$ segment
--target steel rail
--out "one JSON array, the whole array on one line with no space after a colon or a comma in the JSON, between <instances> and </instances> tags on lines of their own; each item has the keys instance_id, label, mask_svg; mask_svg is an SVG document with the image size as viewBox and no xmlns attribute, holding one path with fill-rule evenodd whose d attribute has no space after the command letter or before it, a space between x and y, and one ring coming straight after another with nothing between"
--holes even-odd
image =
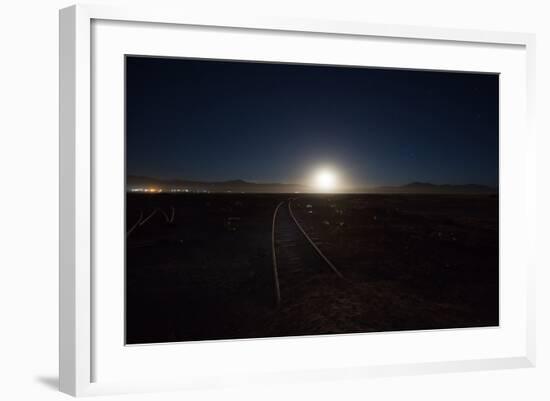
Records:
<instances>
[{"instance_id":1,"label":"steel rail","mask_svg":"<svg viewBox=\"0 0 550 401\"><path fill-rule=\"evenodd\" d=\"M291 207L292 199L288 199L288 206L289 212L294 222L304 236L312 246L322 259L326 262L336 275L343 279L346 278L342 274L328 258L324 254L310 237L298 221L295 216L293 212Z\"/></svg>"},{"instance_id":2,"label":"steel rail","mask_svg":"<svg viewBox=\"0 0 550 401\"><path fill-rule=\"evenodd\" d=\"M272 228L272 255L273 267L274 283L276 299L277 306L280 305L281 299L280 288L278 274L278 270L276 250L275 230L276 224L276 220L278 211L285 201L281 201L276 207L273 215Z\"/></svg>"},{"instance_id":3,"label":"steel rail","mask_svg":"<svg viewBox=\"0 0 550 401\"><path fill-rule=\"evenodd\" d=\"M170 224L172 224L174 220L175 216L175 209L172 205L171 208L171 212L172 210L171 217L169 223Z\"/></svg>"},{"instance_id":4,"label":"steel rail","mask_svg":"<svg viewBox=\"0 0 550 401\"><path fill-rule=\"evenodd\" d=\"M152 213L140 223L140 226L144 225L147 221L157 213L158 209L154 209Z\"/></svg>"},{"instance_id":5,"label":"steel rail","mask_svg":"<svg viewBox=\"0 0 550 401\"><path fill-rule=\"evenodd\" d=\"M159 209L160 213L161 212L165 219L166 223L169 223L169 219L168 215L163 209Z\"/></svg>"},{"instance_id":6,"label":"steel rail","mask_svg":"<svg viewBox=\"0 0 550 401\"><path fill-rule=\"evenodd\" d=\"M136 223L127 231L126 236L127 238L137 226L141 224L140 223L143 217L143 211L144 210L140 209L140 215Z\"/></svg>"}]
</instances>

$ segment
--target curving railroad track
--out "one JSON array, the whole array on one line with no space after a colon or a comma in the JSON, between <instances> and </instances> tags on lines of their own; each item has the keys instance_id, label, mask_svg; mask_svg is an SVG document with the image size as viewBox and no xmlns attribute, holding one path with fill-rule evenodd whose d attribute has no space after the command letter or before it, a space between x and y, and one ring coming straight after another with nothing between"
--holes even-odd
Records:
<instances>
[{"instance_id":1,"label":"curving railroad track","mask_svg":"<svg viewBox=\"0 0 550 401\"><path fill-rule=\"evenodd\" d=\"M272 252L275 293L277 304L291 300L296 296L293 292L294 284L299 281L309 280L313 277L330 274L342 279L345 277L324 254L306 232L295 216L292 207L292 198L278 203L273 215L272 230Z\"/></svg>"},{"instance_id":2,"label":"curving railroad track","mask_svg":"<svg viewBox=\"0 0 550 401\"><path fill-rule=\"evenodd\" d=\"M154 217L158 212L163 216L164 220L167 224L173 224L175 217L175 208L171 205L169 214L160 208L153 208L149 214L145 215L143 209L139 209L139 216L137 220L126 232L126 237L128 238L132 232L133 232L138 228L144 225Z\"/></svg>"},{"instance_id":3,"label":"curving railroad track","mask_svg":"<svg viewBox=\"0 0 550 401\"><path fill-rule=\"evenodd\" d=\"M273 279L276 304L292 304L303 291L299 285L309 285L321 279L328 280L335 278L345 279L343 275L319 248L315 242L307 233L298 220L293 210L293 197L280 202L276 207L273 214L271 236ZM175 208L172 206L167 210L157 207L148 210L140 209L138 218L133 223L126 233L127 238L136 231L153 220L158 224L173 224L175 219ZM134 239L131 247L139 247L154 244L156 240L151 239L138 241Z\"/></svg>"}]
</instances>

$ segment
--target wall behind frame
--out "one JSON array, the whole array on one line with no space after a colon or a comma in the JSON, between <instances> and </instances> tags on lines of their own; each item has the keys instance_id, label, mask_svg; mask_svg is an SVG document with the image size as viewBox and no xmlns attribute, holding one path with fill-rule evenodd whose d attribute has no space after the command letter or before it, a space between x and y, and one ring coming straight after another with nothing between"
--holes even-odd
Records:
<instances>
[{"instance_id":1,"label":"wall behind frame","mask_svg":"<svg viewBox=\"0 0 550 401\"><path fill-rule=\"evenodd\" d=\"M0 272L0 312L3 320L0 335L0 354L1 398L13 400L23 399L60 400L66 397L56 391L57 381L58 219L58 10L75 2L60 0L28 0L24 2L8 1L2 3L0 82L0 107L3 112L0 121L0 170L2 190L0 205L0 234L2 262ZM227 391L189 394L189 399L214 400L255 400L260 396L265 400L304 399L332 400L336 398L353 399L400 399L446 400L481 399L548 399L550 391L545 379L550 375L550 350L544 338L550 338L550 318L542 306L550 304L550 296L542 285L550 281L549 258L544 252L544 241L550 221L550 212L541 205L550 204L550 159L543 157L550 146L548 108L550 104L550 79L542 72L550 70L550 27L547 23L547 13L544 1L503 2L495 0L469 0L453 1L421 0L354 1L322 2L311 0L271 0L260 2L249 0L218 1L156 0L155 7L174 5L227 14L272 15L343 20L365 20L370 22L496 30L533 32L537 34L537 66L538 196L539 233L537 253L539 258L537 303L538 351L538 366L534 369L375 379L359 382L334 382L295 385L282 388L238 388ZM183 394L167 393L152 395L134 395L131 400L180 400ZM124 0L94 0L95 3L118 5L152 2Z\"/></svg>"}]
</instances>

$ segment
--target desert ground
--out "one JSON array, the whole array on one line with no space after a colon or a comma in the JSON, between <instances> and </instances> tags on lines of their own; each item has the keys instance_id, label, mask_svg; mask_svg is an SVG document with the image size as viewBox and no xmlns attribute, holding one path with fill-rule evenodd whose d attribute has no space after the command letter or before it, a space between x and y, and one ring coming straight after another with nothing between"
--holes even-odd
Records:
<instances>
[{"instance_id":1,"label":"desert ground","mask_svg":"<svg viewBox=\"0 0 550 401\"><path fill-rule=\"evenodd\" d=\"M208 193L128 194L127 198L126 301L126 340L128 344L266 337L495 326L499 323L498 195L329 194L325 195ZM316 251L310 241L314 243L336 271Z\"/></svg>"}]
</instances>

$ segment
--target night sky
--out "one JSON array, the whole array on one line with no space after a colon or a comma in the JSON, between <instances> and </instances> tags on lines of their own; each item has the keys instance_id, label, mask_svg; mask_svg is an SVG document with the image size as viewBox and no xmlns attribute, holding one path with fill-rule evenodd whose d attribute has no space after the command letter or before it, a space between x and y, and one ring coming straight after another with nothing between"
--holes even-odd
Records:
<instances>
[{"instance_id":1,"label":"night sky","mask_svg":"<svg viewBox=\"0 0 550 401\"><path fill-rule=\"evenodd\" d=\"M220 181L238 179L259 182L303 183L307 174L318 166L332 166L355 186L398 185L419 181L440 184L475 184L498 186L498 75L304 65L137 57L127 57L126 105L127 109L127 174L205 181Z\"/></svg>"}]
</instances>

